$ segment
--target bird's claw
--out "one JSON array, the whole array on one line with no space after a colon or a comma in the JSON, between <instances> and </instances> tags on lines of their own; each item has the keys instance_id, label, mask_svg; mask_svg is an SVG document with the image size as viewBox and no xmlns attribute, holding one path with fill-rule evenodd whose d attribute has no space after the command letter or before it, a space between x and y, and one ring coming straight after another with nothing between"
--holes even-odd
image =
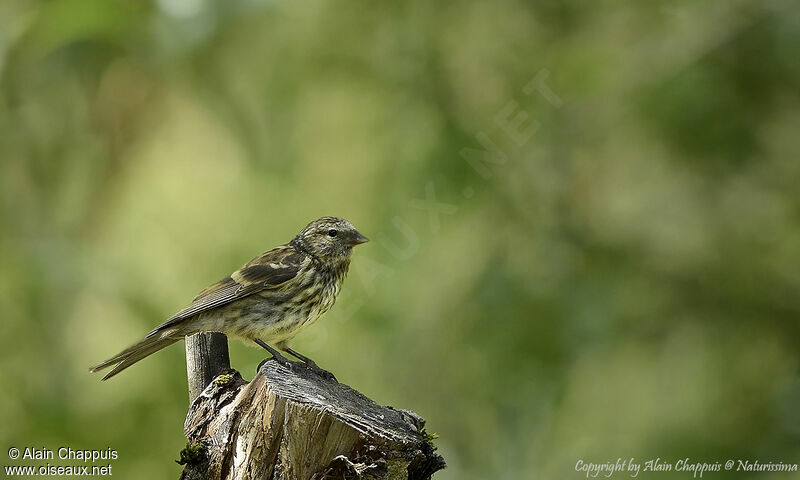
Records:
<instances>
[{"instance_id":1,"label":"bird's claw","mask_svg":"<svg viewBox=\"0 0 800 480\"><path fill-rule=\"evenodd\" d=\"M315 363L311 362L307 362L303 364L309 369L309 370L325 379L329 381L334 381L338 382L335 376L330 372L320 367Z\"/></svg>"},{"instance_id":2,"label":"bird's claw","mask_svg":"<svg viewBox=\"0 0 800 480\"><path fill-rule=\"evenodd\" d=\"M256 369L256 373L257 375L260 371L262 367L271 357L270 357L262 360L258 365Z\"/></svg>"},{"instance_id":3,"label":"bird's claw","mask_svg":"<svg viewBox=\"0 0 800 480\"><path fill-rule=\"evenodd\" d=\"M310 361L293 362L282 356L271 356L261 361L256 370L256 374L260 371L262 367L267 361L274 360L279 364L291 370L301 366L329 381L334 381L338 382L337 378L330 372L320 367L314 362L309 360Z\"/></svg>"},{"instance_id":4,"label":"bird's claw","mask_svg":"<svg viewBox=\"0 0 800 480\"><path fill-rule=\"evenodd\" d=\"M284 366L287 368L291 369L296 362L293 362L281 356L271 356L264 359L259 363L257 367L256 372L257 373L261 370L262 366L267 362L272 360L276 361L280 365Z\"/></svg>"},{"instance_id":5,"label":"bird's claw","mask_svg":"<svg viewBox=\"0 0 800 480\"><path fill-rule=\"evenodd\" d=\"M309 370L327 380L332 381L336 381L338 384L338 381L334 375L330 372L321 368L311 359L293 350L287 346L284 346L284 350L288 353L302 361L305 367Z\"/></svg>"}]
</instances>

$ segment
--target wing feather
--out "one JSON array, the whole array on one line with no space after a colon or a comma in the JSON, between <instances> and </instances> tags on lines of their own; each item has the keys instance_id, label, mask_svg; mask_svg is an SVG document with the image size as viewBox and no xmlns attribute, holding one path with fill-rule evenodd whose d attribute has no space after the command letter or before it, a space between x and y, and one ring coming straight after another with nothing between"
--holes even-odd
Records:
<instances>
[{"instance_id":1,"label":"wing feather","mask_svg":"<svg viewBox=\"0 0 800 480\"><path fill-rule=\"evenodd\" d=\"M147 337L152 336L159 332L176 324L184 319L232 302L266 289L275 288L295 277L300 270L310 261L306 255L288 246L282 246L264 253L249 262L229 276L208 287L198 294L190 305L180 311L150 332Z\"/></svg>"}]
</instances>

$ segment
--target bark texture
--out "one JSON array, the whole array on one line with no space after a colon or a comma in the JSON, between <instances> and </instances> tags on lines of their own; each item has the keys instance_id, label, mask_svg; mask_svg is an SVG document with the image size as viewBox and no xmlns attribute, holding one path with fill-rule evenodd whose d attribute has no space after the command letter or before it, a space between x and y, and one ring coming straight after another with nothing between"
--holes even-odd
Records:
<instances>
[{"instance_id":1,"label":"bark texture","mask_svg":"<svg viewBox=\"0 0 800 480\"><path fill-rule=\"evenodd\" d=\"M320 376L298 363L290 368L270 360L264 362L252 382L246 383L237 372L232 370L215 378L192 403L185 422L185 432L189 442L181 457L186 466L180 479L272 479L276 480L369 479L429 479L434 472L445 467L444 459L437 454L424 430L424 420L413 412L381 406L347 386Z\"/></svg>"},{"instance_id":2,"label":"bark texture","mask_svg":"<svg viewBox=\"0 0 800 480\"><path fill-rule=\"evenodd\" d=\"M227 338L224 334L215 332L209 333L198 333L186 337L186 354L189 397L190 404L198 396L213 379L222 373L230 370L230 365Z\"/></svg>"}]
</instances>

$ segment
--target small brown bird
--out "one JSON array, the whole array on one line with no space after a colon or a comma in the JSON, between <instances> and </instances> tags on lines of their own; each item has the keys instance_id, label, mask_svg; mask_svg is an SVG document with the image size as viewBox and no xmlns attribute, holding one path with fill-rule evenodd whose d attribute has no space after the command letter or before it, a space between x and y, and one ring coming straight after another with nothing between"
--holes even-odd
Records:
<instances>
[{"instance_id":1,"label":"small brown bird","mask_svg":"<svg viewBox=\"0 0 800 480\"><path fill-rule=\"evenodd\" d=\"M346 220L334 217L324 217L310 223L287 244L281 245L258 256L230 275L202 291L191 304L151 331L144 339L89 370L93 373L114 365L102 380L108 379L142 359L192 334L199 332L219 332L251 340L269 351L277 361L288 362L272 345L300 359L313 369L320 370L313 361L288 347L288 342L303 329L315 321L333 305L348 270L353 246L369 241Z\"/></svg>"}]
</instances>

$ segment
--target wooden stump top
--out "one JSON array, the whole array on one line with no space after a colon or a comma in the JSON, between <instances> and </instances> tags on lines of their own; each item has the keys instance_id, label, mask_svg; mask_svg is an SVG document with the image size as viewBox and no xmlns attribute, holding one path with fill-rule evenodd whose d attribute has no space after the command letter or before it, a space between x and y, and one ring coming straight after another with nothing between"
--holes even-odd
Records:
<instances>
[{"instance_id":1,"label":"wooden stump top","mask_svg":"<svg viewBox=\"0 0 800 480\"><path fill-rule=\"evenodd\" d=\"M380 405L346 385L322 377L300 364L289 368L274 361L265 361L251 383L245 382L237 372L232 370L215 378L191 405L184 426L189 443L186 466L181 479L323 479L330 478L428 479L435 472L445 467L445 462L437 453L424 429L425 421L413 412Z\"/></svg>"}]
</instances>

